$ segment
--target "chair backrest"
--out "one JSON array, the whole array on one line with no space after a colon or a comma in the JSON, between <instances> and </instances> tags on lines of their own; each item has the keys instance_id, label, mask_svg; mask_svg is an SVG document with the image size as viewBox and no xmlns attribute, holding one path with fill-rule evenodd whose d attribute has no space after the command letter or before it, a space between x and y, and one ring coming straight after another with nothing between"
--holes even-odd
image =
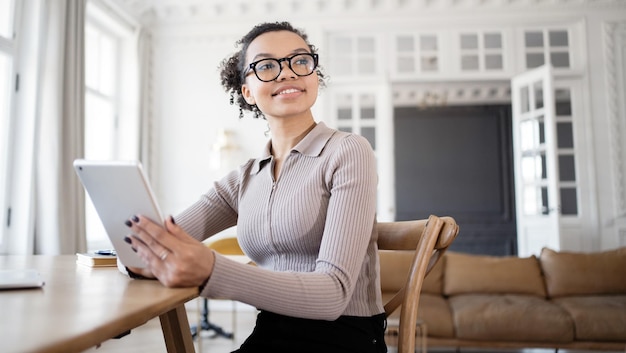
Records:
<instances>
[{"instance_id":1,"label":"chair backrest","mask_svg":"<svg viewBox=\"0 0 626 353\"><path fill-rule=\"evenodd\" d=\"M207 242L206 245L217 252L224 255L242 255L244 254L240 247L240 246L236 237L224 237L226 238L221 238L213 240Z\"/></svg>"},{"instance_id":2,"label":"chair backrest","mask_svg":"<svg viewBox=\"0 0 626 353\"><path fill-rule=\"evenodd\" d=\"M398 353L414 353L416 341L415 339L418 307L422 285L425 277L435 265L457 236L459 228L454 219L450 217L439 217L432 215L428 219L411 221L383 222L377 224L378 236L378 249L383 250L414 250L415 254L407 278L405 286L385 304L385 312L388 316L401 305L398 335Z\"/></svg>"}]
</instances>

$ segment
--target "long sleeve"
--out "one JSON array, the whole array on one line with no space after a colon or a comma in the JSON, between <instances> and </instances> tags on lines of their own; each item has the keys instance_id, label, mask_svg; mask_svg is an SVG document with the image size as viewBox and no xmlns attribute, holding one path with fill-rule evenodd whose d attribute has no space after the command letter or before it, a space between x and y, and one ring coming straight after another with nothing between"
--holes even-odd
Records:
<instances>
[{"instance_id":1,"label":"long sleeve","mask_svg":"<svg viewBox=\"0 0 626 353\"><path fill-rule=\"evenodd\" d=\"M182 227L195 236L201 238L237 219L239 241L243 249L258 266L243 265L217 255L213 273L202 295L209 297L229 298L247 303L261 309L287 315L307 318L332 320L341 315L371 316L382 312L375 227L376 191L377 178L374 154L368 142L360 136L338 132L319 124L294 149L285 161L279 179L273 180L271 155L248 163L239 171L238 181L234 174L219 183L197 203L184 213ZM202 217L210 222L197 222Z\"/></svg>"}]
</instances>

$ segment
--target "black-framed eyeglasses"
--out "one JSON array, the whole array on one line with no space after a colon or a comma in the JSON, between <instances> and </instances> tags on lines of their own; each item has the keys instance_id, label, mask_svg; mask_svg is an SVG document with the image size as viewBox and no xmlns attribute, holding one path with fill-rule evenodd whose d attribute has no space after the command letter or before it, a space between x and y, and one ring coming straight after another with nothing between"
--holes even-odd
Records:
<instances>
[{"instance_id":1,"label":"black-framed eyeglasses","mask_svg":"<svg viewBox=\"0 0 626 353\"><path fill-rule=\"evenodd\" d=\"M293 72L298 76L307 76L312 74L318 66L318 54L308 53L300 53L292 56L279 59L271 58L263 59L250 63L248 68L244 72L243 77L247 76L252 70L259 80L265 82L269 82L278 78L283 68L282 62L285 61L291 70Z\"/></svg>"}]
</instances>

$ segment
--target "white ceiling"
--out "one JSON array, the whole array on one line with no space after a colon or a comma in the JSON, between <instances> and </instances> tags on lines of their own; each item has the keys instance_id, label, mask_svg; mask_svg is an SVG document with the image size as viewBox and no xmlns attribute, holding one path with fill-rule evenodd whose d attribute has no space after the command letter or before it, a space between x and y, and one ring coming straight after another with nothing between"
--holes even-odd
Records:
<instances>
[{"instance_id":1,"label":"white ceiling","mask_svg":"<svg viewBox=\"0 0 626 353\"><path fill-rule=\"evenodd\" d=\"M418 14L422 15L426 13L456 11L462 12L498 9L533 9L539 11L546 8L599 7L624 2L624 0L103 0L112 2L145 25L167 23L200 22L204 21L223 22L262 16L283 16L293 18L312 18L343 15L368 15L375 14L392 16L396 14Z\"/></svg>"}]
</instances>

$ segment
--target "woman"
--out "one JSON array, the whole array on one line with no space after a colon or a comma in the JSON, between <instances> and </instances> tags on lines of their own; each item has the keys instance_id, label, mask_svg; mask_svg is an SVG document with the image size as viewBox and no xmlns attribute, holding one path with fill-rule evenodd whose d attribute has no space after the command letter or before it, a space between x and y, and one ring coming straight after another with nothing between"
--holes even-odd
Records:
<instances>
[{"instance_id":1,"label":"woman","mask_svg":"<svg viewBox=\"0 0 626 353\"><path fill-rule=\"evenodd\" d=\"M231 95L231 101L267 120L272 135L261 158L250 160L218 182L194 204L175 218L169 217L163 225L156 224L139 215L127 222L133 233L127 240L148 266L144 269L133 268L131 273L158 279L166 286L199 286L201 296L227 298L251 304L260 310L254 331L237 352L387 352L384 337L385 322L380 294L376 224L376 163L370 144L362 137L328 128L323 122L316 123L311 112L324 76L319 72L316 48L308 43L306 35L285 22L259 24L240 40L241 50L222 63L222 84ZM243 250L257 266L241 264L213 252L199 241L237 224L238 240Z\"/></svg>"}]
</instances>

